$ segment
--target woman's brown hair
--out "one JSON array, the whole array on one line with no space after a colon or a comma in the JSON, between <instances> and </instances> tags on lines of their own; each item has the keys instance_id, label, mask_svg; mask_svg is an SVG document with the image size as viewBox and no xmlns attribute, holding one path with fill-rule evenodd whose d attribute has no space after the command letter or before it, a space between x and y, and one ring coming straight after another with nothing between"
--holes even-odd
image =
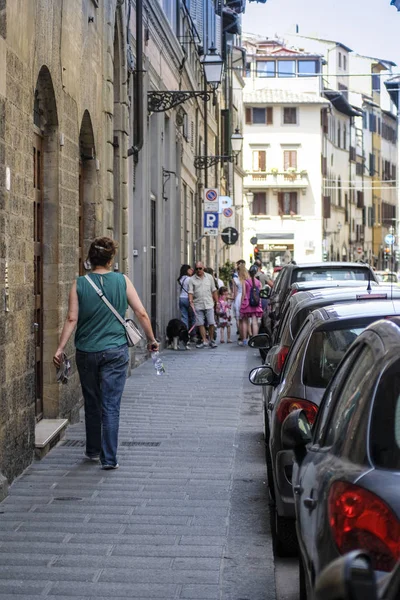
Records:
<instances>
[{"instance_id":1,"label":"woman's brown hair","mask_svg":"<svg viewBox=\"0 0 400 600\"><path fill-rule=\"evenodd\" d=\"M88 258L92 267L100 266L104 266L108 264L114 257L117 251L118 243L112 239L108 237L99 237L94 240L91 244L88 254Z\"/></svg>"}]
</instances>

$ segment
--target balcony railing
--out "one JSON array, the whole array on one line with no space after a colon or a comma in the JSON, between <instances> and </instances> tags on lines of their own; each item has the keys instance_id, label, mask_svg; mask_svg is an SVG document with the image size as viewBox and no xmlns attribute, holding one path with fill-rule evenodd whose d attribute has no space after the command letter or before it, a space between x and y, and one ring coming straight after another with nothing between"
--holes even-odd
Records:
<instances>
[{"instance_id":1,"label":"balcony railing","mask_svg":"<svg viewBox=\"0 0 400 600\"><path fill-rule=\"evenodd\" d=\"M309 184L308 175L307 171L287 171L283 172L269 171L262 172L262 171L247 172L244 185L249 186L273 188L284 188L288 189L293 188L306 188Z\"/></svg>"}]
</instances>

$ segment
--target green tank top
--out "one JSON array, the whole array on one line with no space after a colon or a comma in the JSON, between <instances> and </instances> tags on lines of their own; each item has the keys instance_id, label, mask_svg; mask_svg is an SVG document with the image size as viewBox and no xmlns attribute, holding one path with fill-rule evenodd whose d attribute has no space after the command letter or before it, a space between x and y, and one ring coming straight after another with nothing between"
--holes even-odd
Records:
<instances>
[{"instance_id":1,"label":"green tank top","mask_svg":"<svg viewBox=\"0 0 400 600\"><path fill-rule=\"evenodd\" d=\"M75 336L75 345L78 350L85 352L97 352L120 346L126 343L125 329L83 275L77 278L77 292L79 303L79 310L77 328ZM92 273L88 275L103 292L105 296L124 319L128 305L126 290L126 283L124 274L113 272L102 274Z\"/></svg>"}]
</instances>

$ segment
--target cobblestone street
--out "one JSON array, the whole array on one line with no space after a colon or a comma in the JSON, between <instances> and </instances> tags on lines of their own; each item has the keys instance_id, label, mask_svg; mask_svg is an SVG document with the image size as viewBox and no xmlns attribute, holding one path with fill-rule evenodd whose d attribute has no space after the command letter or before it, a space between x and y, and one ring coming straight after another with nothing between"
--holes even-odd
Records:
<instances>
[{"instance_id":1,"label":"cobblestone street","mask_svg":"<svg viewBox=\"0 0 400 600\"><path fill-rule=\"evenodd\" d=\"M161 353L167 372L163 377L156 377L151 360L139 366L127 382L122 406L118 471L106 472L83 458L84 444L84 422L69 427L66 438L41 461L35 463L10 487L9 496L0 506L0 599L114 599L118 598L225 600L275 600L274 568L269 523L261 412L261 392L248 383L248 370L259 362L256 351L234 345L210 349Z\"/></svg>"}]
</instances>

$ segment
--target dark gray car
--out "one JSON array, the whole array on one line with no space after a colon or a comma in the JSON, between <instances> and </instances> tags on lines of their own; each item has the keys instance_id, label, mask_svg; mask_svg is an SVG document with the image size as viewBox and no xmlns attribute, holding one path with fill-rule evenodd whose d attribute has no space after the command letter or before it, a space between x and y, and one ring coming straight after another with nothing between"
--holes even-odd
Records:
<instances>
[{"instance_id":1,"label":"dark gray car","mask_svg":"<svg viewBox=\"0 0 400 600\"><path fill-rule=\"evenodd\" d=\"M323 397L317 419L312 432L304 411L295 411L287 417L282 428L282 440L286 448L294 450L293 484L301 562L301 600L309 598L316 578L325 566L341 554L361 548L369 553L374 568L380 572L391 571L400 557L400 379L400 319L396 317L379 321L369 326L357 339L349 349L335 373Z\"/></svg>"},{"instance_id":2,"label":"dark gray car","mask_svg":"<svg viewBox=\"0 0 400 600\"><path fill-rule=\"evenodd\" d=\"M383 317L400 314L400 300L396 301L361 301L357 304L339 304L318 309L309 314L293 344L278 383L272 379L272 383L277 383L273 390L269 404L270 417L269 426L270 430L269 443L268 480L275 503L275 537L276 551L281 555L293 554L296 549L293 494L291 482L292 478L293 456L292 451L282 448L281 439L281 430L282 424L289 413L299 408L305 411L310 422L314 422L323 393L346 350L367 325Z\"/></svg>"}]
</instances>

